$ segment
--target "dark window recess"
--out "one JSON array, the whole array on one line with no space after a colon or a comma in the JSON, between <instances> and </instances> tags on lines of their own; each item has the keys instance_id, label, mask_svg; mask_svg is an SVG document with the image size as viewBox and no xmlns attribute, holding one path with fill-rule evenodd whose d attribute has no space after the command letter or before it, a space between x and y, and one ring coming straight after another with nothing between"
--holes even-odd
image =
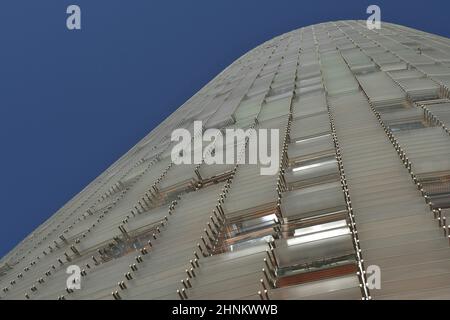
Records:
<instances>
[{"instance_id":1,"label":"dark window recess","mask_svg":"<svg viewBox=\"0 0 450 320\"><path fill-rule=\"evenodd\" d=\"M420 179L422 183L424 188L431 199L433 205L433 209L439 209L437 208L446 209L450 208L450 175L443 175L436 177L429 177Z\"/></svg>"},{"instance_id":2,"label":"dark window recess","mask_svg":"<svg viewBox=\"0 0 450 320\"><path fill-rule=\"evenodd\" d=\"M260 244L265 244L273 239L275 233L273 228L277 226L278 221L275 207L266 207L238 214L235 218L231 218L222 225L215 238L214 245L210 253L213 255L231 251L235 251L240 249L254 246Z\"/></svg>"},{"instance_id":3,"label":"dark window recess","mask_svg":"<svg viewBox=\"0 0 450 320\"><path fill-rule=\"evenodd\" d=\"M421 121L415 121L411 122L403 123L392 124L389 126L392 131L392 132L396 132L401 131L419 129L424 128L427 126Z\"/></svg>"}]
</instances>

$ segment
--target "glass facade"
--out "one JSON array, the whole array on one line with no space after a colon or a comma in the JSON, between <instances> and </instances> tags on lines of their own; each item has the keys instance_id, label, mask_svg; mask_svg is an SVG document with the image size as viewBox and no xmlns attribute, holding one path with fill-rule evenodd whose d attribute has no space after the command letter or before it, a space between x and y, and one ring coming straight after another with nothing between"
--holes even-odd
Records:
<instances>
[{"instance_id":1,"label":"glass facade","mask_svg":"<svg viewBox=\"0 0 450 320\"><path fill-rule=\"evenodd\" d=\"M377 30L366 29L365 21L337 21L309 26L282 35L264 43L241 57L210 82L22 242L0 261L0 299L7 299L395 299L450 298L450 238L446 215L450 215L450 39L387 23ZM208 129L279 129L279 167L275 175L260 175L261 164L174 164L170 153L177 142L170 140L173 129L187 129L194 140ZM77 264L81 270L81 289L66 288L66 267ZM381 269L380 287L373 285L370 274L365 272L373 265ZM218 153L216 144L194 145L192 153L200 147L204 156ZM236 149L237 156L248 156L249 145L226 141ZM197 128L193 121L202 121L203 127Z\"/></svg>"}]
</instances>

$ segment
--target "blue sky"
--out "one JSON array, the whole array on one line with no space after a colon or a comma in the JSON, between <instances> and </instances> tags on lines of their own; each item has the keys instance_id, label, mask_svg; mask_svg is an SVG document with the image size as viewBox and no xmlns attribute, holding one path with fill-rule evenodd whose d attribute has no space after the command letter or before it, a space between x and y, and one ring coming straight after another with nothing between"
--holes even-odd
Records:
<instances>
[{"instance_id":1,"label":"blue sky","mask_svg":"<svg viewBox=\"0 0 450 320\"><path fill-rule=\"evenodd\" d=\"M377 4L381 7L382 19L450 37L449 17L450 2L446 1L367 1L213 0L39 0L2 0L0 4L0 166L1 170L0 195L0 257L3 255L130 148L141 138L217 74L246 51L279 34L304 26L325 21L345 19L367 19L366 9L369 4ZM66 9L69 4L78 4L82 11L82 31L70 31L66 29Z\"/></svg>"}]
</instances>

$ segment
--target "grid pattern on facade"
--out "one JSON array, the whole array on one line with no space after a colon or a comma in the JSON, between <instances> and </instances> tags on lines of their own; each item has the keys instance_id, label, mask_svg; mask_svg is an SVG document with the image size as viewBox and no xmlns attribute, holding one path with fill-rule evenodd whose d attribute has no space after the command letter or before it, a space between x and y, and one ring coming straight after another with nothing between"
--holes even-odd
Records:
<instances>
[{"instance_id":1,"label":"grid pattern on facade","mask_svg":"<svg viewBox=\"0 0 450 320\"><path fill-rule=\"evenodd\" d=\"M241 57L210 82L0 261L0 299L386 299L450 298L450 263L449 232L446 215L450 214L450 39L385 22L379 30L367 30L364 21L337 21L301 28L268 41ZM178 128L186 128L195 138L209 128L267 128L279 130L280 166L276 175L260 175L260 165L198 164L175 165L171 158L171 132ZM77 264L82 269L81 290L66 289L66 267ZM371 288L364 270L373 265L381 267L381 289ZM249 145L235 145L238 156L245 156ZM204 146L204 153L215 152L214 146ZM200 119L204 126L198 130L193 124Z\"/></svg>"}]
</instances>

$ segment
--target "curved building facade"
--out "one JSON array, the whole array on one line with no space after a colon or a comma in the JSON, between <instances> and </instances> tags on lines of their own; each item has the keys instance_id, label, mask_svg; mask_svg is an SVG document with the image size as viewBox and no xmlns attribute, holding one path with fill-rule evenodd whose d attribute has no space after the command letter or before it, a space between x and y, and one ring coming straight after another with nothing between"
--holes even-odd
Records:
<instances>
[{"instance_id":1,"label":"curved building facade","mask_svg":"<svg viewBox=\"0 0 450 320\"><path fill-rule=\"evenodd\" d=\"M450 209L450 39L383 22L381 29L368 30L364 21L337 21L301 28L270 40L241 57L210 82L0 261L0 299L375 299L395 299L450 298L450 250L447 217ZM175 164L171 154L177 142L171 140L172 131L185 128L194 139L209 129L277 129L279 150L276 175L261 175L261 164L209 164L205 163ZM217 144L201 147L203 156L217 154ZM245 156L250 144L237 144L232 146Z\"/></svg>"}]
</instances>

